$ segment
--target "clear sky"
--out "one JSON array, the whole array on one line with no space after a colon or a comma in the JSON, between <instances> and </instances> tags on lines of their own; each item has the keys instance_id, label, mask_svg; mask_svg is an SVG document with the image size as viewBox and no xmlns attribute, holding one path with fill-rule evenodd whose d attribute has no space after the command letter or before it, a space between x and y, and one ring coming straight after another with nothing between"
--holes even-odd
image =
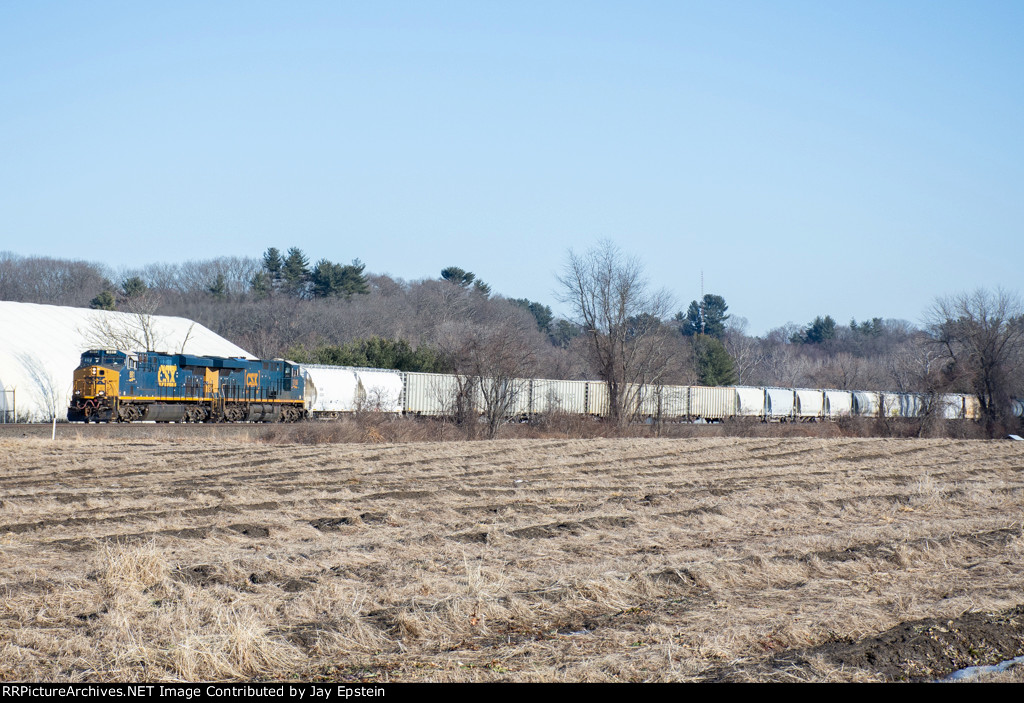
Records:
<instances>
[{"instance_id":1,"label":"clear sky","mask_svg":"<svg viewBox=\"0 0 1024 703\"><path fill-rule=\"evenodd\" d=\"M426 2L46 2L0 3L0 250L101 261L115 267L233 255L258 256L269 246L302 248L311 259L364 260L369 271L410 279L435 276L448 264L473 270L498 293L555 304L556 276L570 247L580 251L606 237L645 261L653 284L674 291L681 310L704 289L722 295L754 333L828 313L842 323L877 316L918 320L935 296L983 286L1024 290L1024 2L956 1L564 2Z\"/></svg>"}]
</instances>

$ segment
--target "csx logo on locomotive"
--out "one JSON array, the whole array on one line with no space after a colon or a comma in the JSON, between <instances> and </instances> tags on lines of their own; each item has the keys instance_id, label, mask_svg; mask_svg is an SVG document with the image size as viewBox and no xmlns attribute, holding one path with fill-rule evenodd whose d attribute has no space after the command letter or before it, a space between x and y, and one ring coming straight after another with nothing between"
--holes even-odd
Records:
<instances>
[{"instance_id":1,"label":"csx logo on locomotive","mask_svg":"<svg viewBox=\"0 0 1024 703\"><path fill-rule=\"evenodd\" d=\"M175 379L177 367L170 365L161 365L158 370L157 377L158 386L165 387L174 387L177 385Z\"/></svg>"},{"instance_id":2,"label":"csx logo on locomotive","mask_svg":"<svg viewBox=\"0 0 1024 703\"><path fill-rule=\"evenodd\" d=\"M246 373L246 387L259 387L259 372L254 372L252 373Z\"/></svg>"}]
</instances>

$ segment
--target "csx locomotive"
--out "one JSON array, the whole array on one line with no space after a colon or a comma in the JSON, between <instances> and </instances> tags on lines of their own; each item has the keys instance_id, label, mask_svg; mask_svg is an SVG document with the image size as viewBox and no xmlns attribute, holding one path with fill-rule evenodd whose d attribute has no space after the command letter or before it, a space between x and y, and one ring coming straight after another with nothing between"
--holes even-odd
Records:
<instances>
[{"instance_id":1,"label":"csx locomotive","mask_svg":"<svg viewBox=\"0 0 1024 703\"><path fill-rule=\"evenodd\" d=\"M128 352L108 350L91 350L82 354L81 363L74 372L73 392L68 414L69 421L118 422L146 421L167 422L253 422L298 421L306 416L304 402L305 380L298 366L285 360L258 360L150 352Z\"/></svg>"}]
</instances>

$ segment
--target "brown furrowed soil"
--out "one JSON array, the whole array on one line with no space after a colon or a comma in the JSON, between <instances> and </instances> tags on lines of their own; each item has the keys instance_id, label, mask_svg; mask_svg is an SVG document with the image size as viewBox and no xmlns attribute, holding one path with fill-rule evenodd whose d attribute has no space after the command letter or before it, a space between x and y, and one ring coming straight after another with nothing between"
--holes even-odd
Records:
<instances>
[{"instance_id":1,"label":"brown furrowed soil","mask_svg":"<svg viewBox=\"0 0 1024 703\"><path fill-rule=\"evenodd\" d=\"M135 438L75 439L0 438L0 679L64 681L286 679L357 681L810 681L933 680L965 666L995 663L1024 654L1024 446L999 441L771 438L531 440L376 445L267 445L243 438ZM1002 680L1022 680L1012 669Z\"/></svg>"}]
</instances>

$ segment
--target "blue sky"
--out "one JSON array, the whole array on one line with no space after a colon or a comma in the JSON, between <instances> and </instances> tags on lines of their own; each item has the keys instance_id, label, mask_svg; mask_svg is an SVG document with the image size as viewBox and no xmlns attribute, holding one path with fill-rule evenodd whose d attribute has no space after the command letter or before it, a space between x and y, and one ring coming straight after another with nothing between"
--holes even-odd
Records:
<instances>
[{"instance_id":1,"label":"blue sky","mask_svg":"<svg viewBox=\"0 0 1024 703\"><path fill-rule=\"evenodd\" d=\"M567 253L609 238L645 262L652 284L675 292L681 310L704 289L722 295L753 333L827 313L842 322L879 316L918 320L935 296L983 286L1020 290L1024 212L1024 51L1022 2L336 2L279 3L8 2L0 5L0 250L102 261L114 267L232 255L258 256L269 246L302 248L311 259L364 260L369 271L418 280L453 264L475 272L501 294L556 304L556 277Z\"/></svg>"}]
</instances>

